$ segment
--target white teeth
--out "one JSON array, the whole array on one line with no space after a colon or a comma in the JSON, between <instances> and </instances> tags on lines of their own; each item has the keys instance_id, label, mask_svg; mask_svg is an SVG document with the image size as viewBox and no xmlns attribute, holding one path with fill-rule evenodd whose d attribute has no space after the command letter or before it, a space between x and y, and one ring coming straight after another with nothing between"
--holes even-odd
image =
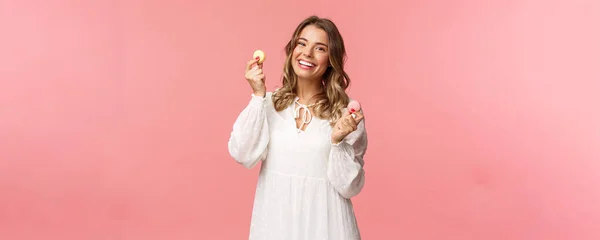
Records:
<instances>
[{"instance_id":1,"label":"white teeth","mask_svg":"<svg viewBox=\"0 0 600 240\"><path fill-rule=\"evenodd\" d=\"M313 67L314 67L314 64L301 60L300 59L299 63L306 66Z\"/></svg>"}]
</instances>

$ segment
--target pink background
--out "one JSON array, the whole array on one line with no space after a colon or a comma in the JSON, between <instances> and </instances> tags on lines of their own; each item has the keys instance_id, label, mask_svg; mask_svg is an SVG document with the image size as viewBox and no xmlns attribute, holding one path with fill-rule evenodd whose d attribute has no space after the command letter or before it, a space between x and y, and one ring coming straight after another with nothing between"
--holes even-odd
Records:
<instances>
[{"instance_id":1,"label":"pink background","mask_svg":"<svg viewBox=\"0 0 600 240\"><path fill-rule=\"evenodd\" d=\"M229 157L226 145L234 119L250 98L250 90L243 78L244 65L256 48L268 52L265 68L270 91L280 83L284 46L298 22L314 13L334 20L345 38L349 58L346 66L353 82L350 95L363 103L371 144L366 156L366 189L353 200L364 239L476 239L497 240L514 239L575 240L600 239L600 49L600 2L596 0L446 1L287 1L265 0L241 1L149 1L1 0L0 13L0 239L247 239L257 168L247 171Z\"/></svg>"}]
</instances>

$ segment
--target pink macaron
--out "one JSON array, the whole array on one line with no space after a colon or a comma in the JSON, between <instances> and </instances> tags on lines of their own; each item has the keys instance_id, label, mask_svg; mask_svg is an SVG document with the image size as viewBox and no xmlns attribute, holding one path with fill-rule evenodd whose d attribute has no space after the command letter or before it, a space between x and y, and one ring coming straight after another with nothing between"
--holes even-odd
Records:
<instances>
[{"instance_id":1,"label":"pink macaron","mask_svg":"<svg viewBox=\"0 0 600 240\"><path fill-rule=\"evenodd\" d=\"M358 101L354 100L353 100L349 102L348 107L348 111L349 109L350 113L352 113L360 111L360 103Z\"/></svg>"}]
</instances>

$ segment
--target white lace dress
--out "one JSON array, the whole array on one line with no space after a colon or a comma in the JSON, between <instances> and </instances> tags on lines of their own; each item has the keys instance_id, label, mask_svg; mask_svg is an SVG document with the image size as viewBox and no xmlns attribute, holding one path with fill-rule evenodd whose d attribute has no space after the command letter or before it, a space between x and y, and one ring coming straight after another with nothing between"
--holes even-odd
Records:
<instances>
[{"instance_id":1,"label":"white lace dress","mask_svg":"<svg viewBox=\"0 0 600 240\"><path fill-rule=\"evenodd\" d=\"M332 129L327 120L314 117L303 132L297 129L294 115L298 105L294 104L280 112L275 111L270 92L265 97L251 96L250 102L235 121L228 144L230 154L239 163L247 168L252 168L262 162L255 194L255 198L251 222L249 240L350 240L361 239L350 198L358 194L364 185L363 157L367 147L367 138L364 118L358 126L358 129L350 134L340 144L332 144L330 138Z\"/></svg>"}]
</instances>

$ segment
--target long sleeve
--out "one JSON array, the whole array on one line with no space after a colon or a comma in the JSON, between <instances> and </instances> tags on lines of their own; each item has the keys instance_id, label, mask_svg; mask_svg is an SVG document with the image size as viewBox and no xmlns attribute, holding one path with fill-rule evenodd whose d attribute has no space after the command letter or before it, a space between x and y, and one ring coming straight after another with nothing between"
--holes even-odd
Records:
<instances>
[{"instance_id":1,"label":"long sleeve","mask_svg":"<svg viewBox=\"0 0 600 240\"><path fill-rule=\"evenodd\" d=\"M240 164L249 169L253 168L255 166L261 161L265 160L267 155L269 140L269 128L267 118L267 111L266 107L270 98L271 93L267 93L266 97L255 96L253 95L248 105L240 114L234 123L228 144L229 153Z\"/></svg>"},{"instance_id":2,"label":"long sleeve","mask_svg":"<svg viewBox=\"0 0 600 240\"><path fill-rule=\"evenodd\" d=\"M327 176L330 183L341 196L348 199L357 195L363 188L365 180L364 162L363 158L367 150L368 140L365 125L365 118L357 125L357 130L346 136L339 144L333 144L330 152L327 170Z\"/></svg>"}]
</instances>

